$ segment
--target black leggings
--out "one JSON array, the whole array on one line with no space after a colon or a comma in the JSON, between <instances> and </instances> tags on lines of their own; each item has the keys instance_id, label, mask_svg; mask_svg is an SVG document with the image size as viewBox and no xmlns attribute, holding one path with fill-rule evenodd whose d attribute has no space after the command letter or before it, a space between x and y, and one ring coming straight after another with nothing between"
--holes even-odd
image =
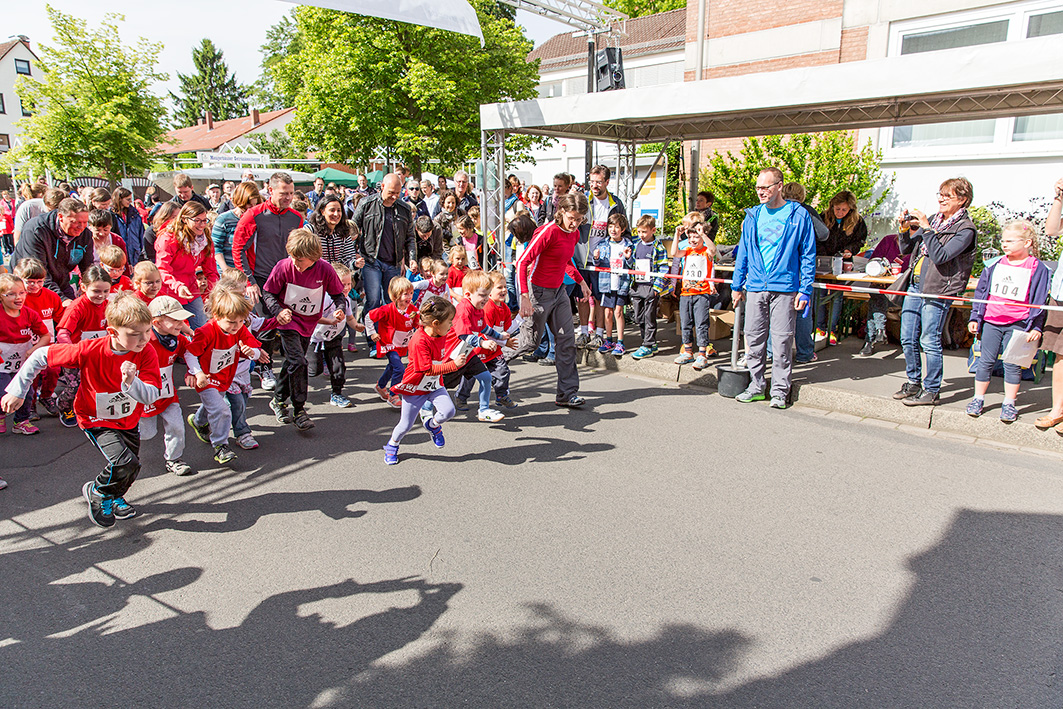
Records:
<instances>
[{"instance_id":1,"label":"black leggings","mask_svg":"<svg viewBox=\"0 0 1063 709\"><path fill-rule=\"evenodd\" d=\"M308 373L311 378L317 376L326 369L329 373L332 393L338 395L342 394L345 383L345 377L346 369L342 344L343 336L342 331L339 336L323 343L311 343L311 350L308 354Z\"/></svg>"},{"instance_id":2,"label":"black leggings","mask_svg":"<svg viewBox=\"0 0 1063 709\"><path fill-rule=\"evenodd\" d=\"M98 427L84 429L87 436L108 461L108 465L96 477L96 489L102 496L123 497L135 480L141 469L139 458L140 437L138 428L126 429L117 429Z\"/></svg>"}]
</instances>

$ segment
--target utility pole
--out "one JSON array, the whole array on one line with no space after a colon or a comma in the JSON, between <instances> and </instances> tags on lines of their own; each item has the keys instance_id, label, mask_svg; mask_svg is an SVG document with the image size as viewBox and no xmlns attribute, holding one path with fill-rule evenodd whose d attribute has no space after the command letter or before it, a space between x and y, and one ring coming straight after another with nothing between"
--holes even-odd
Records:
<instances>
[{"instance_id":1,"label":"utility pole","mask_svg":"<svg viewBox=\"0 0 1063 709\"><path fill-rule=\"evenodd\" d=\"M593 31L587 31L588 71L587 87L588 93L594 93L596 89L596 76L597 72L596 59L596 48L595 35ZM594 163L594 144L592 140L585 140L585 157L584 186L588 187L590 171Z\"/></svg>"}]
</instances>

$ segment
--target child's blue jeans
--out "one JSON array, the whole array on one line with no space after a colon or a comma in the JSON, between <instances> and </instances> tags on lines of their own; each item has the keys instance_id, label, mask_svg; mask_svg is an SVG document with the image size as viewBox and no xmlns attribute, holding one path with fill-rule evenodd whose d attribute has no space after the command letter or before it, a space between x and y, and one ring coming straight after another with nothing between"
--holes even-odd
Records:
<instances>
[{"instance_id":1,"label":"child's blue jeans","mask_svg":"<svg viewBox=\"0 0 1063 709\"><path fill-rule=\"evenodd\" d=\"M394 386L400 383L404 375L406 366L400 355L393 351L387 353L388 362L378 382L377 386L383 388L387 387L390 380L390 386Z\"/></svg>"}]
</instances>

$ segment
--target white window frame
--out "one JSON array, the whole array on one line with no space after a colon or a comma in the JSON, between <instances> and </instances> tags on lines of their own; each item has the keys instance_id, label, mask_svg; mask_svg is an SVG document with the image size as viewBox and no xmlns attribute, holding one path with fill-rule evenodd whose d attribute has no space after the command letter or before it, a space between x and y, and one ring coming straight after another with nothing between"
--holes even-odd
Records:
<instances>
[{"instance_id":1,"label":"white window frame","mask_svg":"<svg viewBox=\"0 0 1063 709\"><path fill-rule=\"evenodd\" d=\"M938 161L942 159L981 159L999 157L1011 158L1029 156L1063 155L1063 140L1013 141L1016 118L996 118L994 140L988 143L919 147L893 147L894 129L890 127L881 129L879 145L883 147L883 158L890 162L902 161L907 162ZM896 22L891 25L888 44L888 56L899 56L904 35L951 29L1007 19L1009 24L1005 42L1025 41L1029 17L1047 12L1063 10L1063 0L1029 0L1019 2Z\"/></svg>"}]
</instances>

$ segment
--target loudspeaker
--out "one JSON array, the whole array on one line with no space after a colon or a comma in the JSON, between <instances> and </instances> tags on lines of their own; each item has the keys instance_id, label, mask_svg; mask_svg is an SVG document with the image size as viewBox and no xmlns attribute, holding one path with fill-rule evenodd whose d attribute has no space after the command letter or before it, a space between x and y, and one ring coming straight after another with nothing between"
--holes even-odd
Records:
<instances>
[{"instance_id":1,"label":"loudspeaker","mask_svg":"<svg viewBox=\"0 0 1063 709\"><path fill-rule=\"evenodd\" d=\"M596 59L597 68L596 75L596 91L600 92L625 88L625 81L621 48L608 47L597 52Z\"/></svg>"}]
</instances>

